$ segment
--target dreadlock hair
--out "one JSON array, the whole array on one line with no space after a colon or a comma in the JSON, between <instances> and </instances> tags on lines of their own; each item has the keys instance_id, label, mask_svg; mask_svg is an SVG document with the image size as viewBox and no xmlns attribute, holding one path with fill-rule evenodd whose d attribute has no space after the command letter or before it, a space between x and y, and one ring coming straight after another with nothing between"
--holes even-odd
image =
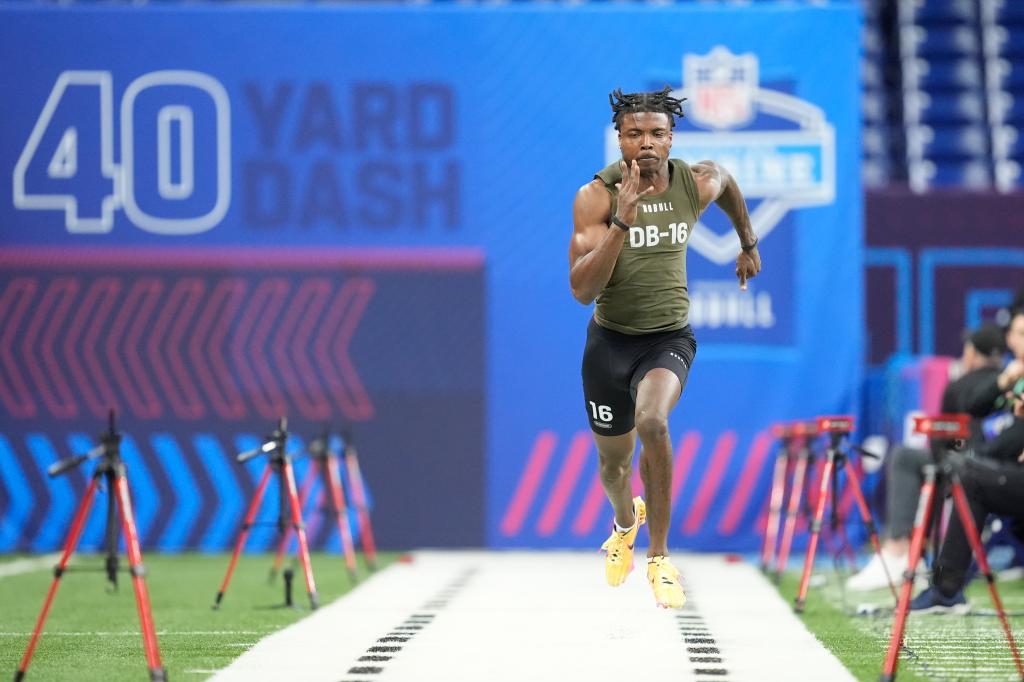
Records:
<instances>
[{"instance_id":1,"label":"dreadlock hair","mask_svg":"<svg viewBox=\"0 0 1024 682\"><path fill-rule=\"evenodd\" d=\"M664 113L668 115L670 122L670 128L674 128L676 115L681 118L684 116L682 105L686 98L678 99L670 96L672 89L667 84L661 91L655 92L624 94L620 88L609 94L609 100L613 112L612 121L619 131L623 115L644 112Z\"/></svg>"}]
</instances>

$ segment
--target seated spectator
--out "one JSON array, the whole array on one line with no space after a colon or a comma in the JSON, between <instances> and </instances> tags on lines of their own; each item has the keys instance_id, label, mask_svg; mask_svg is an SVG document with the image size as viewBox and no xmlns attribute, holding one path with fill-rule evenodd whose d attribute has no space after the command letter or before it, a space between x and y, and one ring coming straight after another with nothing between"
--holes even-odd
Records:
<instances>
[{"instance_id":1,"label":"seated spectator","mask_svg":"<svg viewBox=\"0 0 1024 682\"><path fill-rule=\"evenodd\" d=\"M882 546L882 556L875 554L861 571L847 579L846 588L852 591L864 591L888 587L886 569L895 581L905 568L908 560L910 539L915 517L919 491L923 481L923 467L933 460L928 450L897 445L887 457L887 524ZM966 334L960 363L961 377L947 385L942 398L942 411L946 413L967 412L967 400L997 380L1005 351L1003 330L993 324L985 324ZM978 420L971 420L971 440L973 445L980 445L983 439L981 425Z\"/></svg>"},{"instance_id":2,"label":"seated spectator","mask_svg":"<svg viewBox=\"0 0 1024 682\"><path fill-rule=\"evenodd\" d=\"M1018 400L1014 406L1014 422L994 439L978 446L974 458L966 460L960 474L975 525L980 529L989 513L1011 516L1016 525L1024 522L1024 442L1024 405ZM963 591L973 555L959 516L954 513L934 566L931 585L912 601L910 609L920 612L946 612L963 613L969 610ZM1024 376L1024 309L1013 314L1006 339L1016 358L997 376L983 385L974 393L971 414L980 414L988 402L989 409Z\"/></svg>"}]
</instances>

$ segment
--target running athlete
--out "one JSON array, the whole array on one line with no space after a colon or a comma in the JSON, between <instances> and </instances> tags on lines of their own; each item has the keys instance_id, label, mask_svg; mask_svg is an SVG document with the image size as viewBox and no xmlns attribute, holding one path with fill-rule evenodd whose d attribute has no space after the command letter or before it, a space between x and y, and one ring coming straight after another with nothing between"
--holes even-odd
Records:
<instances>
[{"instance_id":1,"label":"running athlete","mask_svg":"<svg viewBox=\"0 0 1024 682\"><path fill-rule=\"evenodd\" d=\"M661 92L624 94L619 89L609 95L622 158L601 171L577 192L573 209L574 229L570 247L570 281L573 297L585 306L596 300L594 315L589 325L582 366L585 407L600 459L600 479L614 510L614 529L604 545L606 579L611 586L621 585L633 567L633 549L639 526L649 521L650 540L647 572L658 606L681 609L686 599L675 568L668 558L667 538L671 510L672 448L667 418L679 399L696 352L696 343L688 321L689 304L685 265L686 243L700 215L713 201L728 215L740 239L735 271L741 290L760 271L761 261L745 202L733 177L713 160L691 164L669 158L676 116L683 117L682 104L667 86ZM637 436L641 443L639 467L648 500L631 496L632 457Z\"/></svg>"}]
</instances>

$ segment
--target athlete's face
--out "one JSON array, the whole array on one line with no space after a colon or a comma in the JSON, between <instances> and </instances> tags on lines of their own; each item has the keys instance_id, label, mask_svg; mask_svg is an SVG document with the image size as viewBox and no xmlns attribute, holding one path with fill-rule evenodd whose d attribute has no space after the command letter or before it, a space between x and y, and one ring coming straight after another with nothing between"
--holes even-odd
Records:
<instances>
[{"instance_id":1,"label":"athlete's face","mask_svg":"<svg viewBox=\"0 0 1024 682\"><path fill-rule=\"evenodd\" d=\"M651 112L640 112L624 115L621 122L618 137L623 159L630 166L633 160L637 161L641 174L648 175L653 174L667 162L672 143L671 121L668 114Z\"/></svg>"}]
</instances>

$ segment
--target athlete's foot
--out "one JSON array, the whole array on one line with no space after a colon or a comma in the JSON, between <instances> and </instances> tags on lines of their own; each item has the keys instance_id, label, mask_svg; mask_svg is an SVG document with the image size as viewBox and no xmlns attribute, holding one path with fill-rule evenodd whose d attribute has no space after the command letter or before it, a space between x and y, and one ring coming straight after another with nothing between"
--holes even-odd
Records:
<instances>
[{"instance_id":1,"label":"athlete's foot","mask_svg":"<svg viewBox=\"0 0 1024 682\"><path fill-rule=\"evenodd\" d=\"M648 580L652 588L658 606L665 608L682 608L686 600L682 587L678 579L679 571L669 560L666 556L659 555L648 558L647 574Z\"/></svg>"},{"instance_id":2,"label":"athlete's foot","mask_svg":"<svg viewBox=\"0 0 1024 682\"><path fill-rule=\"evenodd\" d=\"M633 527L625 531L619 531L613 524L613 530L610 536L600 548L606 552L605 562L606 578L610 586L620 586L633 568L633 556L635 540L640 526L646 522L646 509L644 501L638 496L633 499L635 521Z\"/></svg>"}]
</instances>

